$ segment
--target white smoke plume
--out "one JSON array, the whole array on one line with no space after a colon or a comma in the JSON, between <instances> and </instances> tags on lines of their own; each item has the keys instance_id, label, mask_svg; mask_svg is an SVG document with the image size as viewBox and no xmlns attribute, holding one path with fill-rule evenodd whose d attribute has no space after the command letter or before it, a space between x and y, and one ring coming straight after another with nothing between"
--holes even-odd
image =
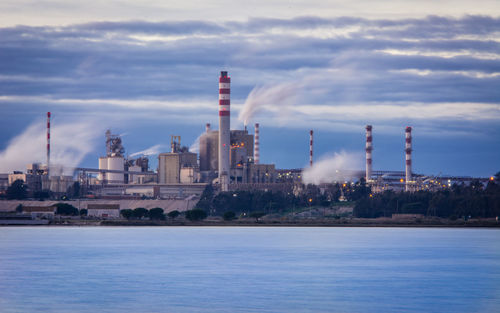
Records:
<instances>
[{"instance_id":1,"label":"white smoke plume","mask_svg":"<svg viewBox=\"0 0 500 313\"><path fill-rule=\"evenodd\" d=\"M343 151L322 158L318 161L314 163L312 167L306 168L303 172L302 178L304 184L315 184L351 181L356 178L356 171L362 168L363 155L360 153L350 153Z\"/></svg>"},{"instance_id":2,"label":"white smoke plume","mask_svg":"<svg viewBox=\"0 0 500 313\"><path fill-rule=\"evenodd\" d=\"M165 148L165 145L159 144L155 145L154 145L144 150L136 152L131 154L130 157L143 156L158 155L161 151L161 150Z\"/></svg>"},{"instance_id":3,"label":"white smoke plume","mask_svg":"<svg viewBox=\"0 0 500 313\"><path fill-rule=\"evenodd\" d=\"M80 122L76 122L61 124L55 121L51 126L51 166L57 167L62 166L69 169L64 172L65 175L72 175L71 168L77 167L88 153L92 152L96 144L96 140L103 131L99 126L92 124ZM27 164L38 163L46 164L46 125L44 121L38 121L26 128L23 133L11 139L6 149L0 152L0 172L7 173L16 170L25 172Z\"/></svg>"},{"instance_id":4,"label":"white smoke plume","mask_svg":"<svg viewBox=\"0 0 500 313\"><path fill-rule=\"evenodd\" d=\"M189 148L189 151L193 153L199 153L200 145L200 138L205 132L201 134L197 137L197 138Z\"/></svg>"},{"instance_id":5,"label":"white smoke plume","mask_svg":"<svg viewBox=\"0 0 500 313\"><path fill-rule=\"evenodd\" d=\"M238 116L238 120L243 122L247 126L248 124L257 112L263 109L272 110L282 110L288 107L295 105L297 96L301 88L300 83L288 83L272 86L268 86L256 87L251 91L246 100L243 107Z\"/></svg>"}]
</instances>

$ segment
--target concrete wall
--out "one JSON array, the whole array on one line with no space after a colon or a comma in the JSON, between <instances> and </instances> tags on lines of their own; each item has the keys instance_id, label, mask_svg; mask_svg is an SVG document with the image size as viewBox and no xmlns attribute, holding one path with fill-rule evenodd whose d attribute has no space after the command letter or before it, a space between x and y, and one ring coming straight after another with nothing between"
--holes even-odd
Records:
<instances>
[{"instance_id":1,"label":"concrete wall","mask_svg":"<svg viewBox=\"0 0 500 313\"><path fill-rule=\"evenodd\" d=\"M163 208L166 213L174 210L183 211L192 209L198 201L198 198L188 197L187 199L181 200L171 199L173 200L105 200L101 199L91 200L56 201L30 201L10 200L0 201L0 212L6 212L15 211L16 207L20 204L24 206L38 206L42 205L47 206L53 205L57 203L68 203L80 209L87 209L89 204L119 204L121 209L134 209L139 207L143 207L147 209L151 209L157 207Z\"/></svg>"}]
</instances>

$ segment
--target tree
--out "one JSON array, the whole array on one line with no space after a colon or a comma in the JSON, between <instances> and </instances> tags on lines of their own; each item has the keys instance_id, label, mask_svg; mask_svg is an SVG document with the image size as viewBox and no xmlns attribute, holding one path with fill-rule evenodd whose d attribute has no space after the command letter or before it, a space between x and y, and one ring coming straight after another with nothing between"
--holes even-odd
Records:
<instances>
[{"instance_id":1,"label":"tree","mask_svg":"<svg viewBox=\"0 0 500 313\"><path fill-rule=\"evenodd\" d=\"M264 212L254 212L250 214L250 218L251 217L256 219L256 222L258 222L260 218L266 215L266 213Z\"/></svg>"},{"instance_id":2,"label":"tree","mask_svg":"<svg viewBox=\"0 0 500 313\"><path fill-rule=\"evenodd\" d=\"M88 210L86 209L81 209L79 213L80 213L80 216L87 216L88 214Z\"/></svg>"},{"instance_id":3,"label":"tree","mask_svg":"<svg viewBox=\"0 0 500 313\"><path fill-rule=\"evenodd\" d=\"M19 179L15 181L8 188L6 192L7 199L16 199L21 200L27 198L27 186L24 182L24 181Z\"/></svg>"},{"instance_id":4,"label":"tree","mask_svg":"<svg viewBox=\"0 0 500 313\"><path fill-rule=\"evenodd\" d=\"M120 213L122 216L128 220L133 216L133 212L134 213L132 209L124 209L120 211Z\"/></svg>"},{"instance_id":5,"label":"tree","mask_svg":"<svg viewBox=\"0 0 500 313\"><path fill-rule=\"evenodd\" d=\"M140 207L133 210L133 217L138 218L136 219L141 219L148 216L148 210Z\"/></svg>"},{"instance_id":6,"label":"tree","mask_svg":"<svg viewBox=\"0 0 500 313\"><path fill-rule=\"evenodd\" d=\"M70 186L69 186L66 192L66 195L71 198L76 198L80 197L81 187L79 182L75 182Z\"/></svg>"},{"instance_id":7,"label":"tree","mask_svg":"<svg viewBox=\"0 0 500 313\"><path fill-rule=\"evenodd\" d=\"M55 204L56 208L56 214L60 215L75 216L79 215L79 212L77 208L67 203L59 203Z\"/></svg>"},{"instance_id":8,"label":"tree","mask_svg":"<svg viewBox=\"0 0 500 313\"><path fill-rule=\"evenodd\" d=\"M194 210L190 210L186 211L185 215L188 220L193 221L197 221L205 219L207 217L207 213L204 211L200 209L192 209Z\"/></svg>"},{"instance_id":9,"label":"tree","mask_svg":"<svg viewBox=\"0 0 500 313\"><path fill-rule=\"evenodd\" d=\"M180 215L180 212L177 210L176 210L169 212L167 215L169 218L174 219Z\"/></svg>"},{"instance_id":10,"label":"tree","mask_svg":"<svg viewBox=\"0 0 500 313\"><path fill-rule=\"evenodd\" d=\"M199 201L196 205L196 207L204 210L209 211L212 207L212 205L214 197L214 191L212 185L208 184L202 194Z\"/></svg>"},{"instance_id":11,"label":"tree","mask_svg":"<svg viewBox=\"0 0 500 313\"><path fill-rule=\"evenodd\" d=\"M38 191L34 192L33 196L34 198L38 198L39 200L43 200L49 198L50 196L50 191L48 190L41 190L43 191Z\"/></svg>"},{"instance_id":12,"label":"tree","mask_svg":"<svg viewBox=\"0 0 500 313\"><path fill-rule=\"evenodd\" d=\"M235 212L231 211L228 211L223 214L223 219L226 221L230 221L235 219L236 217L236 216Z\"/></svg>"},{"instance_id":13,"label":"tree","mask_svg":"<svg viewBox=\"0 0 500 313\"><path fill-rule=\"evenodd\" d=\"M22 213L23 211L23 206L24 205L20 204L15 208L17 209L15 209L17 213Z\"/></svg>"},{"instance_id":14,"label":"tree","mask_svg":"<svg viewBox=\"0 0 500 313\"><path fill-rule=\"evenodd\" d=\"M149 212L149 218L152 220L164 220L165 218L164 210L162 208L156 207L157 208L150 209Z\"/></svg>"}]
</instances>

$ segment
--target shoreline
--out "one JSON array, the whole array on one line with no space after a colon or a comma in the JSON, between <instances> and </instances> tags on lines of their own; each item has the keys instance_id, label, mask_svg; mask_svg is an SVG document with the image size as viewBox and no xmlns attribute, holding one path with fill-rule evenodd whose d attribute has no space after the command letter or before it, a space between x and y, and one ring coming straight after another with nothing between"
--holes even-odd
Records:
<instances>
[{"instance_id":1,"label":"shoreline","mask_svg":"<svg viewBox=\"0 0 500 313\"><path fill-rule=\"evenodd\" d=\"M173 221L130 220L71 220L53 221L47 224L2 224L0 227L24 227L28 226L43 227L117 227L179 227L374 227L397 228L494 228L500 228L500 224L493 219L481 220L457 221L444 220L416 221L401 221L369 219L351 220L320 221L309 220L299 221L291 221L269 220L256 221L252 220L228 221L213 220L197 221L189 221L185 220Z\"/></svg>"}]
</instances>

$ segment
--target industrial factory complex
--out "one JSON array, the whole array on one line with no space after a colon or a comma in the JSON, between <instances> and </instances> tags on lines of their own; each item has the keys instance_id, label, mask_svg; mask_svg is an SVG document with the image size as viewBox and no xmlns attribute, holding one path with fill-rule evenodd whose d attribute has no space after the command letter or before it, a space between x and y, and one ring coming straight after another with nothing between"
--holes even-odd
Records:
<instances>
[{"instance_id":1,"label":"industrial factory complex","mask_svg":"<svg viewBox=\"0 0 500 313\"><path fill-rule=\"evenodd\" d=\"M0 192L4 193L17 180L21 180L27 185L30 197L35 197L38 192L50 191L51 197L59 199L78 183L80 196L90 203L111 203L116 200L125 201L149 201L155 199L175 203L172 209L186 210L194 206L208 184L212 185L217 191L248 190L264 190L298 192L303 188L302 175L303 169L278 169L275 164L264 164L260 163L259 134L259 123L255 123L253 135L247 128L236 130L230 128L231 107L230 100L230 89L231 79L226 71L222 71L219 78L219 130L212 129L211 124L206 124L206 130L199 140L199 154L190 152L188 148L181 145L181 136L171 135L170 151L158 154L158 167L152 170L147 156L129 158L125 156L124 144L120 136L113 134L109 129L105 134L106 150L104 155L96 161L96 168L71 168L72 175L64 175L69 172L64 166L50 163L50 111L47 115L47 156L45 164L37 163L27 165L26 172L0 173ZM341 169L351 181L339 181L343 183L364 179L374 193L389 190L414 192L420 190L434 190L448 187L455 183L468 183L475 179L486 183L487 178L457 177L432 177L412 172L412 127L405 127L404 155L406 167L404 171L372 170L373 132L373 125L366 125L366 170ZM313 167L313 130L310 130L309 154L310 158L309 166ZM338 183L332 179L323 183Z\"/></svg>"}]
</instances>

